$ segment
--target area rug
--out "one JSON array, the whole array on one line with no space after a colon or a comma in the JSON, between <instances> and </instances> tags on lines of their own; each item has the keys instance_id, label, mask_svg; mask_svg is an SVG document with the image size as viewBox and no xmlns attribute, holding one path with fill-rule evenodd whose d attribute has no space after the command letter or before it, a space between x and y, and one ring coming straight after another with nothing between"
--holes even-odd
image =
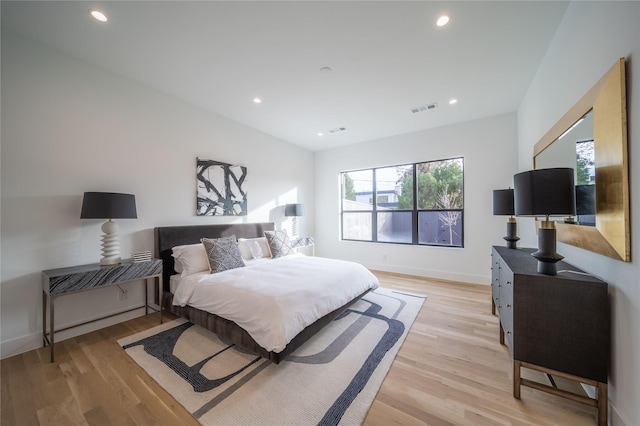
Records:
<instances>
[{"instance_id":1,"label":"area rug","mask_svg":"<svg viewBox=\"0 0 640 426\"><path fill-rule=\"evenodd\" d=\"M425 300L424 296L378 288L365 296L284 360L276 364L222 341L213 333L182 319L175 320L118 341L124 350L203 425L361 425L396 354Z\"/></svg>"}]
</instances>

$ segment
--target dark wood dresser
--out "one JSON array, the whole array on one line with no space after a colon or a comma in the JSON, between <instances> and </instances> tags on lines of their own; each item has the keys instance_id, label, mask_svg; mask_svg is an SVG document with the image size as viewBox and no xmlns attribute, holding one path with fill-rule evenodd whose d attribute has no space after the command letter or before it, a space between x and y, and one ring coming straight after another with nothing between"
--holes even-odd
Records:
<instances>
[{"instance_id":1,"label":"dark wood dresser","mask_svg":"<svg viewBox=\"0 0 640 426\"><path fill-rule=\"evenodd\" d=\"M597 424L607 425L607 383L610 347L610 324L609 303L607 283L582 271L574 266L562 261L557 264L558 274L554 276L537 273L537 260L530 255L535 249L511 249L494 245L492 252L492 312L500 316L500 343L509 345L513 358L513 397L520 399L520 387L524 385L596 407ZM596 398L577 394L557 388L553 380L553 375L596 387ZM540 371L548 375L550 384L540 383L522 378L520 372L522 367Z\"/></svg>"}]
</instances>

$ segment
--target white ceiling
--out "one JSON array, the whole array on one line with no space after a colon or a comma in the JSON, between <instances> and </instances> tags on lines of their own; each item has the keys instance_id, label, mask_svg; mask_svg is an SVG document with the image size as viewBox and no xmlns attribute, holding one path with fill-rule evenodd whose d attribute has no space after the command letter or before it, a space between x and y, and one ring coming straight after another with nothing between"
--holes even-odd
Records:
<instances>
[{"instance_id":1,"label":"white ceiling","mask_svg":"<svg viewBox=\"0 0 640 426\"><path fill-rule=\"evenodd\" d=\"M444 2L424 1L231 1L1 1L2 29L9 29L278 138L315 151L516 111L568 5L565 1L463 1ZM89 17L89 8L100 8L110 19L105 24ZM437 28L434 23L442 12L450 15L451 21L447 27ZM414 114L410 111L413 107L436 102L438 108ZM344 132L330 133L336 127L346 127ZM331 67L330 73L320 72L321 67ZM263 100L260 105L251 101L257 96ZM459 99L456 105L448 105L451 98Z\"/></svg>"}]
</instances>

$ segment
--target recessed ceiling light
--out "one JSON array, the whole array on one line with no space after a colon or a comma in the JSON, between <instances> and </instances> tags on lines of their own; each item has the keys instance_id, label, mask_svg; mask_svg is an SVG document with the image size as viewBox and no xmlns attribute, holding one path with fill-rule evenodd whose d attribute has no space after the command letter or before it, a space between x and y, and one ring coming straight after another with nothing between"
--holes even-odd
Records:
<instances>
[{"instance_id":1,"label":"recessed ceiling light","mask_svg":"<svg viewBox=\"0 0 640 426\"><path fill-rule=\"evenodd\" d=\"M322 132L318 132L317 135L317 136L322 137L323 135L323 133Z\"/></svg>"},{"instance_id":2,"label":"recessed ceiling light","mask_svg":"<svg viewBox=\"0 0 640 426\"><path fill-rule=\"evenodd\" d=\"M261 99L257 97L256 96L253 100L253 102L257 104L261 103Z\"/></svg>"},{"instance_id":3,"label":"recessed ceiling light","mask_svg":"<svg viewBox=\"0 0 640 426\"><path fill-rule=\"evenodd\" d=\"M442 15L437 19L436 24L439 28L448 24L450 19L449 16L445 15Z\"/></svg>"},{"instance_id":4,"label":"recessed ceiling light","mask_svg":"<svg viewBox=\"0 0 640 426\"><path fill-rule=\"evenodd\" d=\"M330 74L332 71L333 70L329 67L322 67L321 69L320 67L320 72L324 74Z\"/></svg>"},{"instance_id":5,"label":"recessed ceiling light","mask_svg":"<svg viewBox=\"0 0 640 426\"><path fill-rule=\"evenodd\" d=\"M101 22L107 22L108 19L104 13L98 10L94 9L90 11L91 16L95 19Z\"/></svg>"},{"instance_id":6,"label":"recessed ceiling light","mask_svg":"<svg viewBox=\"0 0 640 426\"><path fill-rule=\"evenodd\" d=\"M449 101L449 105L450 104L452 105L457 103L459 101L456 99L452 99Z\"/></svg>"}]
</instances>

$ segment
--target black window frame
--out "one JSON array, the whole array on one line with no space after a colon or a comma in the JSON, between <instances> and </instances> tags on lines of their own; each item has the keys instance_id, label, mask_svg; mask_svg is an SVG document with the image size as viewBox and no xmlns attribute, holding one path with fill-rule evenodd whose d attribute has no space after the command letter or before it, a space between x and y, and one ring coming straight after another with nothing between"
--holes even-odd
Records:
<instances>
[{"instance_id":1,"label":"black window frame","mask_svg":"<svg viewBox=\"0 0 640 426\"><path fill-rule=\"evenodd\" d=\"M464 248L464 179L464 156L432 160L368 168L347 170L340 172L340 241L368 242L373 243L410 245L451 248ZM462 167L462 208L448 209L418 209L418 165L428 163L438 163L460 159ZM377 198L377 170L395 167L406 167L411 165L413 172L413 204L412 209L403 209L383 210L379 209ZM420 213L429 213L432 212L460 212L460 245L422 242L419 241L419 221ZM372 182L371 209L345 209L344 203L345 197L345 185L344 174L365 171L372 171ZM411 213L411 242L393 241L378 241L378 216L380 212L389 213L398 213L407 212ZM371 215L371 239L365 239L345 238L345 214L361 213L367 213Z\"/></svg>"}]
</instances>

